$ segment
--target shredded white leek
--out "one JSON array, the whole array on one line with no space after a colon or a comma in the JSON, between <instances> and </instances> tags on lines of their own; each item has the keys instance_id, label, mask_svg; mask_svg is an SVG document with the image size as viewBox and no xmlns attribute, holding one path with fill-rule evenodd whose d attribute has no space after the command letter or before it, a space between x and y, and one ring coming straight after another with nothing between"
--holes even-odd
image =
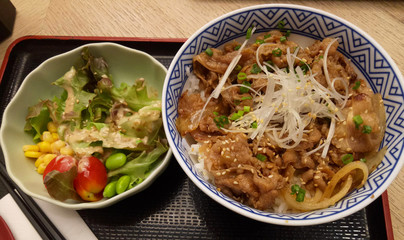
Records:
<instances>
[{"instance_id":1,"label":"shredded white leek","mask_svg":"<svg viewBox=\"0 0 404 240\"><path fill-rule=\"evenodd\" d=\"M348 99L348 84L340 78L330 80L327 67L327 60L328 52L332 44L337 40L335 39L328 45L323 57L324 74L327 82L326 88L317 81L309 66L307 73L305 75L301 67L295 66L295 62L303 60L297 57L299 51L299 47L292 53L287 49L286 57L289 71L259 61L260 51L272 43L265 43L260 45L256 52L256 61L262 72L258 74L251 74L246 77L249 79L267 79L265 93L240 84L234 84L228 87L224 87L228 77L240 59L241 57L241 52L248 40L245 40L240 48L236 57L232 60L217 86L208 98L202 110L197 114L199 123L205 110L207 105L212 98L218 98L222 92L232 87L238 87L242 86L248 88L253 100L253 106L250 112L246 113L238 119L231 122L231 126L227 129L222 129L227 132L241 132L246 134L252 139L259 140L265 135L275 141L278 146L287 149L296 147L303 139L303 134L309 131L307 128L316 118L330 118L331 122L326 140L314 149L306 154L309 155L322 149L321 157L325 158L335 131L336 122L344 120L344 117L340 111L345 105ZM341 81L345 89L344 96L337 92L334 86L336 81ZM257 128L250 127L255 121Z\"/></svg>"}]
</instances>

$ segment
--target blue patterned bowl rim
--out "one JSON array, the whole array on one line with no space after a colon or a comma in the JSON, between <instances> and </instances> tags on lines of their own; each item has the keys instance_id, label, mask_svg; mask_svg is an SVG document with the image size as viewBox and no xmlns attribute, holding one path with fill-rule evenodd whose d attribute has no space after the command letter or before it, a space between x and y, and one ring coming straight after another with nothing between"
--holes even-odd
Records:
<instances>
[{"instance_id":1,"label":"blue patterned bowl rim","mask_svg":"<svg viewBox=\"0 0 404 240\"><path fill-rule=\"evenodd\" d=\"M163 123L169 143L178 162L188 176L203 192L222 205L233 211L250 218L263 222L281 225L298 226L318 224L334 221L354 213L367 206L384 192L400 171L404 160L402 155L404 138L402 134L404 127L403 89L404 83L403 78L397 66L383 48L372 38L362 30L347 21L325 11L299 5L283 4L264 4L239 9L226 14L211 21L202 27L187 40L175 56L168 70L163 89ZM201 177L194 167L192 161L182 145L182 140L175 126L175 121L177 114L178 100L181 94L186 78L185 67L192 67L192 56L210 47L217 47L231 40L244 36L247 29L253 24L257 27L257 32L261 32L276 29L277 23L281 20L285 21L285 29L290 29L292 33L315 39L321 39L327 37L336 37L340 38L338 50L351 60L354 65L363 75L373 90L382 94L386 110L387 127L385 136L382 142L382 146L388 146L388 150L382 162L370 176L365 186L352 192L339 202L329 208L310 212L290 214L282 214L260 211L244 205L226 196Z\"/></svg>"}]
</instances>

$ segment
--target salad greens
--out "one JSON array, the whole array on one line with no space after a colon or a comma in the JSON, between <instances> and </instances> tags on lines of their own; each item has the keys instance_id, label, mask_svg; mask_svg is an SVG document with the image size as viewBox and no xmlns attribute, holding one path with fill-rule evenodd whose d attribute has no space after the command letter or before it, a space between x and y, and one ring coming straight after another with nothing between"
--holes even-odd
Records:
<instances>
[{"instance_id":1,"label":"salad greens","mask_svg":"<svg viewBox=\"0 0 404 240\"><path fill-rule=\"evenodd\" d=\"M72 67L62 76L51 84L63 88L63 92L60 96L56 96L52 99L43 100L28 109L24 131L31 133L35 142L39 142L41 134L45 131L48 122L53 121L58 127L58 134L60 138L72 147L76 157L80 158L86 156L92 155L104 160L113 152L122 152L128 155L128 162L120 168L112 171L107 175L111 177L118 177L123 174L130 175L131 179L130 187L141 182L147 176L149 171L160 158L168 149L162 128L161 109L161 100L151 94L143 78L135 80L132 86L123 82L119 87L114 85L113 78L109 72L108 65L104 58L92 56L89 50L86 46L82 51L79 63Z\"/></svg>"}]
</instances>

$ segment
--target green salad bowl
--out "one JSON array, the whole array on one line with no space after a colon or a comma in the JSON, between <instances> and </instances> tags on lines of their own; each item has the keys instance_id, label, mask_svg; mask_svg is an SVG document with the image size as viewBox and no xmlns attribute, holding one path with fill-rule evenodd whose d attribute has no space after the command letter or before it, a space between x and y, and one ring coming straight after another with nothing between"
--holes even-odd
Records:
<instances>
[{"instance_id":1,"label":"green salad bowl","mask_svg":"<svg viewBox=\"0 0 404 240\"><path fill-rule=\"evenodd\" d=\"M42 175L38 174L34 165L35 160L25 157L21 146L34 144L32 136L24 131L25 119L29 107L35 104L40 100L51 99L55 96L60 96L64 89L50 84L61 77L77 62L84 47L88 47L93 56L103 56L108 64L115 86L119 86L123 82L132 85L137 78L144 78L147 86L155 90L160 98L167 69L159 62L147 53L113 43L105 42L84 45L65 53L50 58L41 64L26 77L18 91L5 109L0 134L0 142L3 153L8 174L23 192L32 197L63 207L77 210L82 209L102 208L112 205L149 187L153 182L167 167L172 154L170 148L144 181L132 188L118 195L95 202L82 202L71 200L62 202L50 197L43 183Z\"/></svg>"}]
</instances>

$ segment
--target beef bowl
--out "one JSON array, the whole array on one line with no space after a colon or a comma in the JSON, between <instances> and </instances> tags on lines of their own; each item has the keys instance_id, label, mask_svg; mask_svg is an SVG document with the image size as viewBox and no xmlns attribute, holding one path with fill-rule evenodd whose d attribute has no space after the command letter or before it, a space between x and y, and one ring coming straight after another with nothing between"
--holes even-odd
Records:
<instances>
[{"instance_id":1,"label":"beef bowl","mask_svg":"<svg viewBox=\"0 0 404 240\"><path fill-rule=\"evenodd\" d=\"M253 6L233 11L209 22L190 37L175 56L166 76L163 94L163 122L169 143L178 162L187 175L204 193L223 206L249 218L272 224L301 226L319 224L337 220L353 213L367 206L384 192L399 172L403 163L400 129L403 130L403 124L394 120L402 110L403 96L402 92L403 78L396 65L385 51L367 34L349 22L324 11L297 5L270 4Z\"/></svg>"}]
</instances>

